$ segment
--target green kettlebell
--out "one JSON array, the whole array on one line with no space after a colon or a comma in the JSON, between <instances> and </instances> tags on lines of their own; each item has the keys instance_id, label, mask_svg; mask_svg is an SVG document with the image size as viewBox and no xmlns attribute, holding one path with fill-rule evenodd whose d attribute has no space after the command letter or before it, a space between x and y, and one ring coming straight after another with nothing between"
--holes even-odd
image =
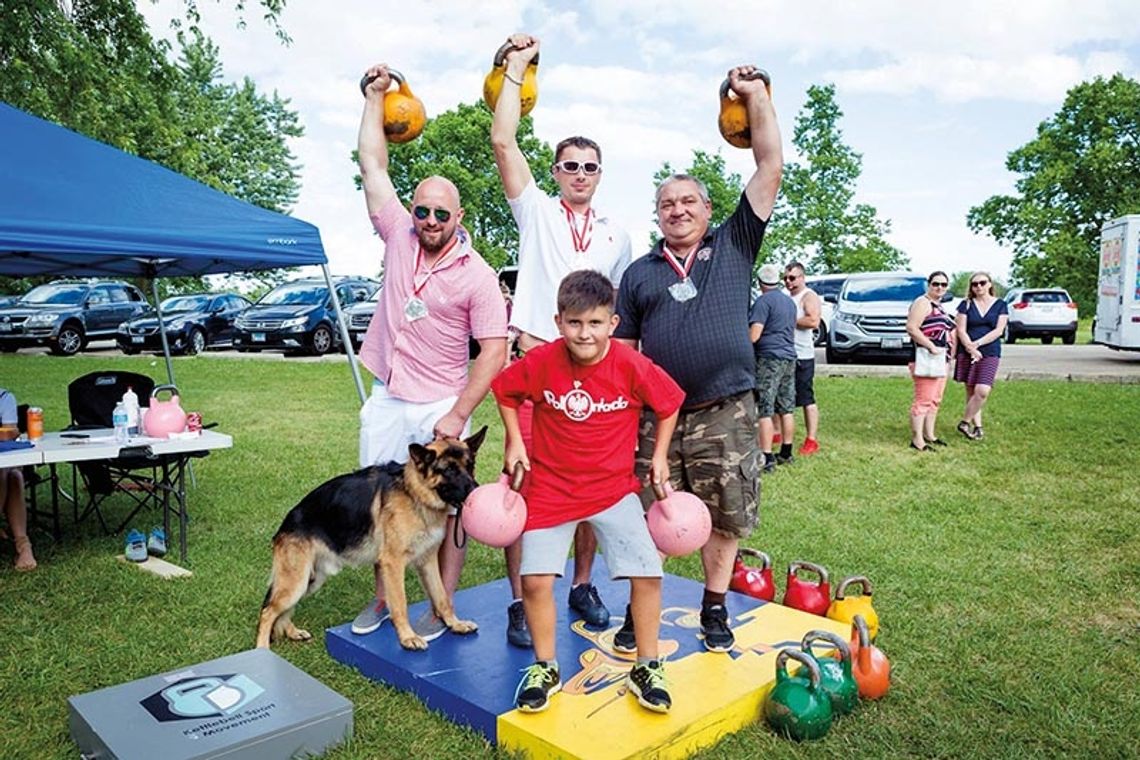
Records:
<instances>
[{"instance_id":1,"label":"green kettlebell","mask_svg":"<svg viewBox=\"0 0 1140 760\"><path fill-rule=\"evenodd\" d=\"M852 672L852 657L849 645L839 636L829 631L813 630L805 634L801 644L803 651L815 659L821 673L820 686L829 695L834 716L850 714L858 703L858 685ZM813 641L825 641L834 648L834 658L830 652L819 657L810 650Z\"/></svg>"},{"instance_id":2,"label":"green kettlebell","mask_svg":"<svg viewBox=\"0 0 1140 760\"><path fill-rule=\"evenodd\" d=\"M776 660L776 684L768 695L764 708L765 718L775 732L796 740L815 739L825 736L831 725L833 715L830 697L821 688L821 675L819 666L814 658L798 650L780 650ZM807 679L800 675L790 676L787 671L786 664L789 658L797 660L807 672Z\"/></svg>"}]
</instances>

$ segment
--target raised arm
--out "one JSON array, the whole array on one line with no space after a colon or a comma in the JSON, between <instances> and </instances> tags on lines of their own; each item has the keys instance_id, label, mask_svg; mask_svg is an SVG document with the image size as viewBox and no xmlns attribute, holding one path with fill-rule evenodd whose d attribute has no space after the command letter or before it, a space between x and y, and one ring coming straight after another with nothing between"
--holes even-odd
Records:
<instances>
[{"instance_id":1,"label":"raised arm","mask_svg":"<svg viewBox=\"0 0 1140 760\"><path fill-rule=\"evenodd\" d=\"M529 165L517 142L517 131L521 119L520 86L528 66L539 53L539 42L537 38L524 34L514 34L507 41L515 48L505 55L506 64L501 91L494 112L491 131L492 145L496 163L507 199L516 199L533 179Z\"/></svg>"},{"instance_id":2,"label":"raised arm","mask_svg":"<svg viewBox=\"0 0 1140 760\"><path fill-rule=\"evenodd\" d=\"M384 95L391 81L387 65L382 63L371 67L365 73L366 78L376 78L364 87L365 102L358 137L358 158L367 208L370 215L380 210L396 193L388 172L389 165L388 142L383 130L383 107Z\"/></svg>"},{"instance_id":3,"label":"raised arm","mask_svg":"<svg viewBox=\"0 0 1140 760\"><path fill-rule=\"evenodd\" d=\"M748 112L752 149L757 169L746 184L745 193L754 212L759 219L766 220L770 217L781 181L783 165L781 138L775 112L763 80L746 78L758 70L755 66L745 65L734 68L728 72L729 86L744 102Z\"/></svg>"}]
</instances>

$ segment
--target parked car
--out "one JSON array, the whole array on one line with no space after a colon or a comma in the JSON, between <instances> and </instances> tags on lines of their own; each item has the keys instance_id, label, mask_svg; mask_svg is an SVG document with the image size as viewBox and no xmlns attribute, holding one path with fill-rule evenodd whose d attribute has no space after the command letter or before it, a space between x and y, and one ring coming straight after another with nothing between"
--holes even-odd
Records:
<instances>
[{"instance_id":1,"label":"parked car","mask_svg":"<svg viewBox=\"0 0 1140 760\"><path fill-rule=\"evenodd\" d=\"M830 326L826 357L829 363L850 362L862 356L885 358L908 361L912 354L912 344L906 329L907 313L912 302L926 291L925 275L909 272L850 273L840 292ZM956 299L947 293L942 300L950 313Z\"/></svg>"},{"instance_id":2,"label":"parked car","mask_svg":"<svg viewBox=\"0 0 1140 760\"><path fill-rule=\"evenodd\" d=\"M821 321L816 331L815 346L826 346L829 340L828 335L829 326L832 320L839 294L849 275L845 274L810 275L805 277L806 286L816 292L821 301Z\"/></svg>"},{"instance_id":3,"label":"parked car","mask_svg":"<svg viewBox=\"0 0 1140 760\"><path fill-rule=\"evenodd\" d=\"M307 278L281 284L266 294L236 319L233 345L239 351L280 350L322 355L340 347L341 341L329 290L324 278ZM367 298L380 284L365 278L342 277L333 279L340 305L346 309L352 305Z\"/></svg>"},{"instance_id":4,"label":"parked car","mask_svg":"<svg viewBox=\"0 0 1140 760\"><path fill-rule=\"evenodd\" d=\"M225 293L204 293L175 296L163 300L161 307L168 344L172 352L195 355L210 347L232 344L235 318L252 304L240 295ZM152 310L143 315L119 325L116 338L119 347L124 353L133 354L143 351L163 352L162 337L158 330L158 313Z\"/></svg>"},{"instance_id":5,"label":"parked car","mask_svg":"<svg viewBox=\"0 0 1140 760\"><path fill-rule=\"evenodd\" d=\"M381 288L377 288L366 300L357 302L345 310L346 319L354 350L360 350L366 333L369 326L380 296Z\"/></svg>"},{"instance_id":6,"label":"parked car","mask_svg":"<svg viewBox=\"0 0 1140 760\"><path fill-rule=\"evenodd\" d=\"M1056 288L1024 289L1019 287L1006 294L1005 299L1009 307L1009 315L1004 340L1011 344L1020 338L1040 338L1043 344L1052 344L1054 337L1060 337L1065 344L1070 345L1075 342L1078 323L1078 306L1064 289Z\"/></svg>"},{"instance_id":7,"label":"parked car","mask_svg":"<svg viewBox=\"0 0 1140 760\"><path fill-rule=\"evenodd\" d=\"M116 281L57 281L33 288L13 305L0 309L0 350L11 353L22 347L48 346L53 354L69 356L82 351L91 339L114 339L119 325L143 313L150 308L142 293L133 285Z\"/></svg>"}]
</instances>

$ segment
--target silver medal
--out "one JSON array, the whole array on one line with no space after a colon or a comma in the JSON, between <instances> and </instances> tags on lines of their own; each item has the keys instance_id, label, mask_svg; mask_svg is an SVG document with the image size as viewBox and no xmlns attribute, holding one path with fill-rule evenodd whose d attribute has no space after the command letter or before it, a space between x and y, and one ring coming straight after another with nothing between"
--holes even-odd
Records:
<instances>
[{"instance_id":1,"label":"silver medal","mask_svg":"<svg viewBox=\"0 0 1140 760\"><path fill-rule=\"evenodd\" d=\"M424 317L428 314L427 306L424 301L413 295L409 297L405 305L404 311L406 319L410 322L415 321Z\"/></svg>"},{"instance_id":2,"label":"silver medal","mask_svg":"<svg viewBox=\"0 0 1140 760\"><path fill-rule=\"evenodd\" d=\"M694 298L697 294L697 289L689 278L687 277L680 281L670 286L668 290L673 299L682 303Z\"/></svg>"}]
</instances>

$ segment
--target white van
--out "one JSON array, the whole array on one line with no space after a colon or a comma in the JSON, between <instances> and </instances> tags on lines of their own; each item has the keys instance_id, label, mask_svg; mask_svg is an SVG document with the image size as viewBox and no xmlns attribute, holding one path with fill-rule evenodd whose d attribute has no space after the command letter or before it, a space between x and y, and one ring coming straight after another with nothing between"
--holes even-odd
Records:
<instances>
[{"instance_id":1,"label":"white van","mask_svg":"<svg viewBox=\"0 0 1140 760\"><path fill-rule=\"evenodd\" d=\"M1097 292L1096 318L1093 333L1094 341L1118 350L1140 350L1140 215L1130 215L1106 222L1102 227Z\"/></svg>"},{"instance_id":2,"label":"white van","mask_svg":"<svg viewBox=\"0 0 1140 760\"><path fill-rule=\"evenodd\" d=\"M849 274L839 296L829 330L826 358L829 363L851 362L861 357L892 358L906 364L913 356L912 343L906 329L907 314L912 301L926 292L926 275L911 272L876 272ZM947 311L951 312L956 299L948 292L943 298Z\"/></svg>"}]
</instances>

